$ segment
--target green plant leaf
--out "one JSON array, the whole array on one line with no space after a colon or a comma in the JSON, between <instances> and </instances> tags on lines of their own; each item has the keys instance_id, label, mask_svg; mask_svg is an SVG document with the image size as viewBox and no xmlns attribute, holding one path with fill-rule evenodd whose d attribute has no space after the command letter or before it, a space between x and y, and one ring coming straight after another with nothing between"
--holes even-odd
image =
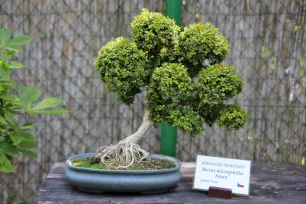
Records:
<instances>
[{"instance_id":1,"label":"green plant leaf","mask_svg":"<svg viewBox=\"0 0 306 204\"><path fill-rule=\"evenodd\" d=\"M19 154L19 152L16 146L13 145L9 143L5 142L6 143L1 143L0 146L0 150L6 154L11 156L15 156Z\"/></svg>"},{"instance_id":2,"label":"green plant leaf","mask_svg":"<svg viewBox=\"0 0 306 204\"><path fill-rule=\"evenodd\" d=\"M8 111L9 110L4 110L4 116L6 120L11 127L16 130L18 130L18 127L14 119L13 114Z\"/></svg>"},{"instance_id":3,"label":"green plant leaf","mask_svg":"<svg viewBox=\"0 0 306 204\"><path fill-rule=\"evenodd\" d=\"M55 109L53 110L36 110L32 111L34 110L29 110L28 113L33 114L61 114L70 112L66 109Z\"/></svg>"},{"instance_id":4,"label":"green plant leaf","mask_svg":"<svg viewBox=\"0 0 306 204\"><path fill-rule=\"evenodd\" d=\"M9 68L12 69L16 69L26 67L22 64L17 62L10 62L9 64Z\"/></svg>"},{"instance_id":5,"label":"green plant leaf","mask_svg":"<svg viewBox=\"0 0 306 204\"><path fill-rule=\"evenodd\" d=\"M5 139L2 135L0 138L0 143L4 141ZM0 130L1 131L3 132L3 130Z\"/></svg>"},{"instance_id":6,"label":"green plant leaf","mask_svg":"<svg viewBox=\"0 0 306 204\"><path fill-rule=\"evenodd\" d=\"M23 149L33 148L37 146L37 142L35 140L34 136L28 133L22 132L18 132L18 134L22 139L22 141L17 144L17 147L20 149L25 150Z\"/></svg>"},{"instance_id":7,"label":"green plant leaf","mask_svg":"<svg viewBox=\"0 0 306 204\"><path fill-rule=\"evenodd\" d=\"M21 36L18 36L14 38L9 41L8 41L7 45L21 45L25 44L30 41L32 40L32 38L28 36L24 35L19 35Z\"/></svg>"},{"instance_id":8,"label":"green plant leaf","mask_svg":"<svg viewBox=\"0 0 306 204\"><path fill-rule=\"evenodd\" d=\"M8 173L11 172L15 172L12 164L8 159L5 159L3 163L1 164L0 165L0 172L4 172Z\"/></svg>"},{"instance_id":9,"label":"green plant leaf","mask_svg":"<svg viewBox=\"0 0 306 204\"><path fill-rule=\"evenodd\" d=\"M19 128L22 130L30 130L34 128L34 125L30 123L26 123L24 124Z\"/></svg>"},{"instance_id":10,"label":"green plant leaf","mask_svg":"<svg viewBox=\"0 0 306 204\"><path fill-rule=\"evenodd\" d=\"M22 136L18 134L20 133L16 132L14 133L9 135L11 139L14 143L14 145L18 145L22 140Z\"/></svg>"},{"instance_id":11,"label":"green plant leaf","mask_svg":"<svg viewBox=\"0 0 306 204\"><path fill-rule=\"evenodd\" d=\"M2 47L5 48L5 49L17 52L21 51L21 47L17 45L6 45Z\"/></svg>"},{"instance_id":12,"label":"green plant leaf","mask_svg":"<svg viewBox=\"0 0 306 204\"><path fill-rule=\"evenodd\" d=\"M14 81L10 80L6 80L2 79L1 81L0 79L0 86L9 85L13 85L14 83Z\"/></svg>"},{"instance_id":13,"label":"green plant leaf","mask_svg":"<svg viewBox=\"0 0 306 204\"><path fill-rule=\"evenodd\" d=\"M10 39L11 35L11 34L10 30L6 28L2 28L1 30L0 28L0 47L1 47Z\"/></svg>"},{"instance_id":14,"label":"green plant leaf","mask_svg":"<svg viewBox=\"0 0 306 204\"><path fill-rule=\"evenodd\" d=\"M4 117L0 116L0 123L7 125L9 124L5 121Z\"/></svg>"},{"instance_id":15,"label":"green plant leaf","mask_svg":"<svg viewBox=\"0 0 306 204\"><path fill-rule=\"evenodd\" d=\"M50 108L53 108L59 105L60 105L61 102L60 99L52 97L48 98L43 99L41 102L40 102L33 108L31 109L34 110L42 110Z\"/></svg>"},{"instance_id":16,"label":"green plant leaf","mask_svg":"<svg viewBox=\"0 0 306 204\"><path fill-rule=\"evenodd\" d=\"M37 142L35 141L26 141L26 140L21 142L16 146L20 149L24 149L35 148L37 146Z\"/></svg>"},{"instance_id":17,"label":"green plant leaf","mask_svg":"<svg viewBox=\"0 0 306 204\"><path fill-rule=\"evenodd\" d=\"M20 150L23 154L32 158L37 158L37 154L29 150Z\"/></svg>"},{"instance_id":18,"label":"green plant leaf","mask_svg":"<svg viewBox=\"0 0 306 204\"><path fill-rule=\"evenodd\" d=\"M5 56L0 56L0 61L6 61L14 57L9 55L3 55Z\"/></svg>"},{"instance_id":19,"label":"green plant leaf","mask_svg":"<svg viewBox=\"0 0 306 204\"><path fill-rule=\"evenodd\" d=\"M20 100L17 96L13 95L0 95L0 99L2 99L8 102L12 103L16 103L20 102Z\"/></svg>"},{"instance_id":20,"label":"green plant leaf","mask_svg":"<svg viewBox=\"0 0 306 204\"><path fill-rule=\"evenodd\" d=\"M22 132L16 132L10 135L10 137L11 139L17 147L23 150L28 148L32 148L36 147L37 143L35 140L34 136L28 133Z\"/></svg>"},{"instance_id":21,"label":"green plant leaf","mask_svg":"<svg viewBox=\"0 0 306 204\"><path fill-rule=\"evenodd\" d=\"M10 71L11 70L0 67L0 77L3 79L9 79L10 75Z\"/></svg>"},{"instance_id":22,"label":"green plant leaf","mask_svg":"<svg viewBox=\"0 0 306 204\"><path fill-rule=\"evenodd\" d=\"M5 155L1 150L0 153L0 165L3 164L6 159L7 159Z\"/></svg>"},{"instance_id":23,"label":"green plant leaf","mask_svg":"<svg viewBox=\"0 0 306 204\"><path fill-rule=\"evenodd\" d=\"M29 87L26 86L22 87L18 87L18 89L23 91L24 94L21 96L20 97L21 103L23 103L26 107L26 109L30 109L31 105L35 102L37 101L41 94L40 90L38 88L34 87Z\"/></svg>"}]
</instances>

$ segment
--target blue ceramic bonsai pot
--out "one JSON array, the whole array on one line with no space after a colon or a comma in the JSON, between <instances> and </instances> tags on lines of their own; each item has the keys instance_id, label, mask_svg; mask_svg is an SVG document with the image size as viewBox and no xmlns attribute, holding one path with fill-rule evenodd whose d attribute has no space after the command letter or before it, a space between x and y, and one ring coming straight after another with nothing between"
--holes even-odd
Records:
<instances>
[{"instance_id":1,"label":"blue ceramic bonsai pot","mask_svg":"<svg viewBox=\"0 0 306 204\"><path fill-rule=\"evenodd\" d=\"M166 192L170 189L175 187L181 178L181 174L179 170L182 163L177 159L172 157L162 155L154 154L149 155L149 158L159 160L166 160L174 164L177 167L173 168L160 170L105 170L85 168L72 166L72 163L74 160L81 159L91 156L95 156L97 153L88 153L86 154L81 154L70 157L66 162L67 167L66 170L65 175L69 182L74 186L83 191L96 193L111 192L129 192L152 193Z\"/></svg>"}]
</instances>

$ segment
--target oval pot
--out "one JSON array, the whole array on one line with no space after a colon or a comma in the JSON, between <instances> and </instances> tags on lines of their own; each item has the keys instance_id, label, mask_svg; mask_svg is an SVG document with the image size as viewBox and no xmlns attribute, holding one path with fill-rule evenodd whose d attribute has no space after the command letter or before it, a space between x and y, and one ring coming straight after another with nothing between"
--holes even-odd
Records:
<instances>
[{"instance_id":1,"label":"oval pot","mask_svg":"<svg viewBox=\"0 0 306 204\"><path fill-rule=\"evenodd\" d=\"M151 193L155 193L164 192L175 187L181 178L181 174L179 170L182 163L177 159L172 157L162 155L154 154L150 154L148 157L152 159L159 160L166 160L172 163L176 166L175 168L159 170L106 170L94 169L79 167L72 166L72 161L79 159L83 159L90 156L95 156L97 153L89 153L85 154L81 154L70 157L66 162L67 167L66 170L65 175L68 180L71 184L75 186L82 191L98 193L109 192L130 192Z\"/></svg>"}]
</instances>

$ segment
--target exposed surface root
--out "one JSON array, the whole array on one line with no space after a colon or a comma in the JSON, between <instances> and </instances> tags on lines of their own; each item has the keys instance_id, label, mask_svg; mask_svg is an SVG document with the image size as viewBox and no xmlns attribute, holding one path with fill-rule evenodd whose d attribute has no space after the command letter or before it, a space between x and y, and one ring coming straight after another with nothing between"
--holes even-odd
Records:
<instances>
[{"instance_id":1,"label":"exposed surface root","mask_svg":"<svg viewBox=\"0 0 306 204\"><path fill-rule=\"evenodd\" d=\"M170 162L166 160L157 160L149 158L146 158L139 163L129 167L128 169L123 169L126 170L157 170L175 168L176 166L175 164ZM91 156L84 159L74 160L72 163L73 166L80 167L96 169L112 170L116 170L115 168L111 167L109 167L109 160L105 160L107 164L102 164L100 158L98 158L94 156L92 158ZM113 161L112 164L116 167L120 165L118 163Z\"/></svg>"},{"instance_id":2,"label":"exposed surface root","mask_svg":"<svg viewBox=\"0 0 306 204\"><path fill-rule=\"evenodd\" d=\"M115 169L127 169L132 166L141 162L145 159L146 159L149 153L144 150L140 148L140 146L132 141L127 140L128 138L124 139L126 140L119 141L116 145L104 146L98 149L98 153L96 157L100 159L102 163L107 164L110 168Z\"/></svg>"},{"instance_id":3,"label":"exposed surface root","mask_svg":"<svg viewBox=\"0 0 306 204\"><path fill-rule=\"evenodd\" d=\"M117 169L127 169L132 166L141 162L146 159L149 153L142 149L140 147L137 143L144 137L146 132L149 128L153 126L153 122L149 121L149 115L150 111L146 109L144 114L143 121L141 125L135 133L120 141L116 145L104 146L98 149L98 154L94 160L94 162L99 158L103 164L107 164L110 168Z\"/></svg>"}]
</instances>

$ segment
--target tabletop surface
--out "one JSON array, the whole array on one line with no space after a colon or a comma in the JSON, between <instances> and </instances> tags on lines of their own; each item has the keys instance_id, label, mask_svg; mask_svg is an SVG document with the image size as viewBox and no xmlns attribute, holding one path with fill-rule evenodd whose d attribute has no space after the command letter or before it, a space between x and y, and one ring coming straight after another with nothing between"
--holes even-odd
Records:
<instances>
[{"instance_id":1,"label":"tabletop surface","mask_svg":"<svg viewBox=\"0 0 306 204\"><path fill-rule=\"evenodd\" d=\"M240 203L293 203L291 204L301 203L306 204L306 167L291 165L278 165L256 164L252 164L250 187L250 197L237 196L233 196L231 200L225 199L208 197L206 192L192 190L193 180L195 167L195 163L183 163L181 168L182 178L177 187L166 193L148 195L132 193L115 193L93 194L81 192L67 182L64 175L65 171L65 163L55 163L48 175L43 181L40 187L37 204L68 203L70 204L75 203L90 204L97 203Z\"/></svg>"}]
</instances>

